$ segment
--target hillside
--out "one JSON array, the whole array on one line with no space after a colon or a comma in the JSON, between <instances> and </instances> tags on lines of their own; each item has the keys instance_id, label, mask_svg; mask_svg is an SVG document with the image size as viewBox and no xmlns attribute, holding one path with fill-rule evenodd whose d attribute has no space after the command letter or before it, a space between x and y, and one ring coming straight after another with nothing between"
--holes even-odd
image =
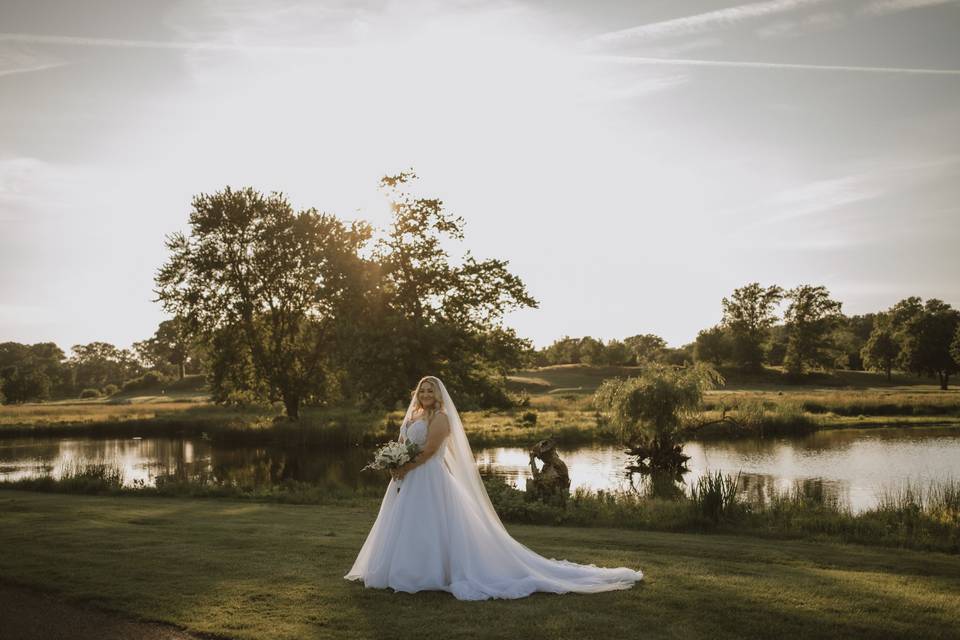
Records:
<instances>
[{"instance_id":1,"label":"hillside","mask_svg":"<svg viewBox=\"0 0 960 640\"><path fill-rule=\"evenodd\" d=\"M883 374L871 372L840 370L811 374L799 381L789 380L782 368L766 367L762 372L746 373L731 367L719 367L726 382L723 390L807 391L815 389L856 390L866 391L874 389L892 391L939 391L935 379L895 373L889 383ZM568 364L521 370L508 378L508 385L511 391L518 392L523 390L532 395L557 394L592 394L606 379L638 375L640 367L606 366L596 366L581 364Z\"/></svg>"}]
</instances>

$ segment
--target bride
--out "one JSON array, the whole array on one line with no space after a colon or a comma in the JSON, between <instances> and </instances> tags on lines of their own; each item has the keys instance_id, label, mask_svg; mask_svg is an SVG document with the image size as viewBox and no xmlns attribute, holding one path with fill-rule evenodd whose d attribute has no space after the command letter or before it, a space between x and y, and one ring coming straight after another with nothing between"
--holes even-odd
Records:
<instances>
[{"instance_id":1,"label":"bride","mask_svg":"<svg viewBox=\"0 0 960 640\"><path fill-rule=\"evenodd\" d=\"M482 482L456 408L440 379L428 375L419 381L400 429L399 440L416 442L422 450L415 460L394 471L375 521L346 579L360 581L368 588L391 588L398 591L444 590L461 600L481 600L491 598L523 598L537 591L556 593L589 593L629 588L644 577L641 571L628 568L604 568L542 557L511 537L496 514Z\"/></svg>"}]
</instances>

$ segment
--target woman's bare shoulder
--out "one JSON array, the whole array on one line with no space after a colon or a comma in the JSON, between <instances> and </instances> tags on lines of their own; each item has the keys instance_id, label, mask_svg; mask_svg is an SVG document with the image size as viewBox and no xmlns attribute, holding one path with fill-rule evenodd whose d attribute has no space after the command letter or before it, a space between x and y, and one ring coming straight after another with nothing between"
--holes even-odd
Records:
<instances>
[{"instance_id":1,"label":"woman's bare shoulder","mask_svg":"<svg viewBox=\"0 0 960 640\"><path fill-rule=\"evenodd\" d=\"M448 417L445 412L442 411L437 413L433 420L431 422L431 427L436 426L442 429L447 430L449 429L449 421Z\"/></svg>"}]
</instances>

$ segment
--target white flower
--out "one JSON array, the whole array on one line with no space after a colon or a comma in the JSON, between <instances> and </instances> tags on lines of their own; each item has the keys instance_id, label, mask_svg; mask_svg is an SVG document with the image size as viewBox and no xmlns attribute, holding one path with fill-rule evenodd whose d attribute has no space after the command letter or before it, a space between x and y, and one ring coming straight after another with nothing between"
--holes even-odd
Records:
<instances>
[{"instance_id":1,"label":"white flower","mask_svg":"<svg viewBox=\"0 0 960 640\"><path fill-rule=\"evenodd\" d=\"M378 470L399 468L414 458L420 452L420 447L412 442L403 443L396 441L392 441L377 449L374 455L374 460L363 468L363 470L370 469Z\"/></svg>"}]
</instances>

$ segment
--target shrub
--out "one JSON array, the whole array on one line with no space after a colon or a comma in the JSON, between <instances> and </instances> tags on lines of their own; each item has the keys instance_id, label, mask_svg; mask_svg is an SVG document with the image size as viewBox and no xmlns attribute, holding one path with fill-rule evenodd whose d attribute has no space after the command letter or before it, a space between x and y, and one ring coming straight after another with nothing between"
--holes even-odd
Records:
<instances>
[{"instance_id":1,"label":"shrub","mask_svg":"<svg viewBox=\"0 0 960 640\"><path fill-rule=\"evenodd\" d=\"M255 392L251 390L247 390L233 389L223 398L223 403L228 406L244 408L264 408L270 406L270 403L266 401Z\"/></svg>"},{"instance_id":2,"label":"shrub","mask_svg":"<svg viewBox=\"0 0 960 640\"><path fill-rule=\"evenodd\" d=\"M101 396L101 394L99 390L92 388L87 388L82 390L79 396L82 399L93 398L97 398Z\"/></svg>"},{"instance_id":3,"label":"shrub","mask_svg":"<svg viewBox=\"0 0 960 640\"><path fill-rule=\"evenodd\" d=\"M122 388L124 392L133 391L146 390L171 383L171 379L160 372L154 371L149 371L140 376L124 382Z\"/></svg>"},{"instance_id":4,"label":"shrub","mask_svg":"<svg viewBox=\"0 0 960 640\"><path fill-rule=\"evenodd\" d=\"M537 425L538 414L533 411L526 411L519 417L518 421L521 426L531 427Z\"/></svg>"},{"instance_id":5,"label":"shrub","mask_svg":"<svg viewBox=\"0 0 960 640\"><path fill-rule=\"evenodd\" d=\"M517 408L525 409L530 407L530 395L526 389L522 389L517 395L512 398L514 406Z\"/></svg>"},{"instance_id":6,"label":"shrub","mask_svg":"<svg viewBox=\"0 0 960 640\"><path fill-rule=\"evenodd\" d=\"M103 395L110 396L118 392L119 389L117 385L113 384L109 384L104 387L103 391Z\"/></svg>"}]
</instances>

